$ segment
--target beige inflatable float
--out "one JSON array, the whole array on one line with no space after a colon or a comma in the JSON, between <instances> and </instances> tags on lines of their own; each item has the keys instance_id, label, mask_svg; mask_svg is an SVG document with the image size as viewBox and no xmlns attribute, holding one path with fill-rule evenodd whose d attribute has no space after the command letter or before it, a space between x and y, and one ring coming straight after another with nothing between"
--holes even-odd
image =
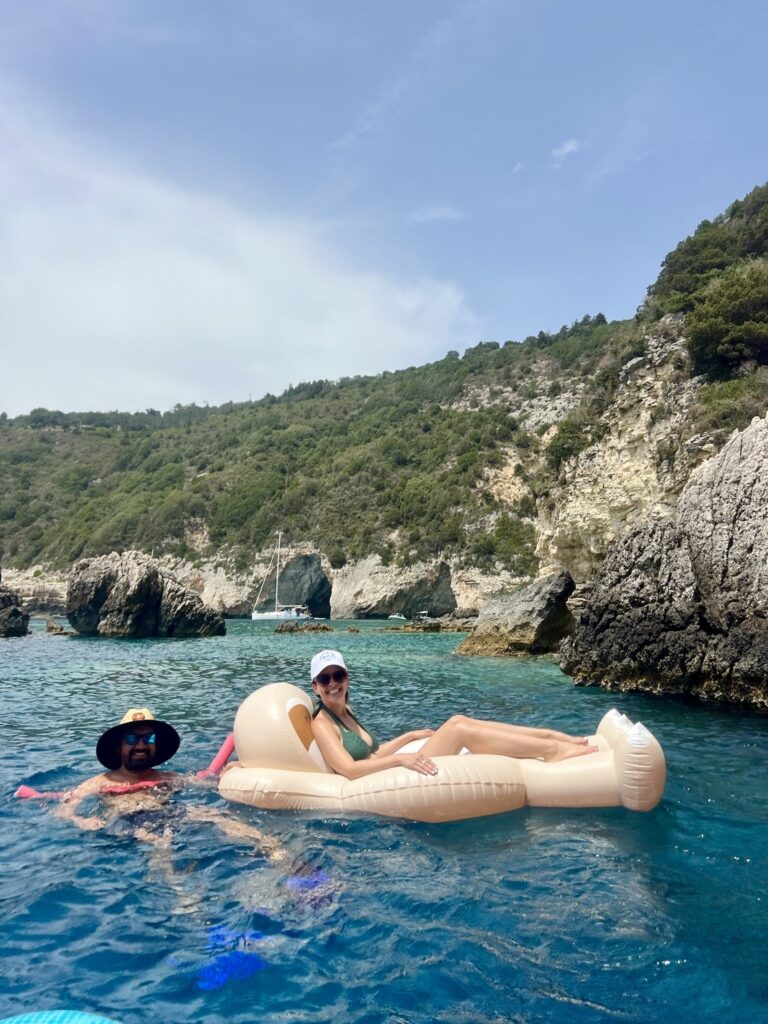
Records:
<instances>
[{"instance_id":1,"label":"beige inflatable float","mask_svg":"<svg viewBox=\"0 0 768 1024\"><path fill-rule=\"evenodd\" d=\"M471 753L433 758L440 769L436 776L426 776L402 767L387 769L353 781L328 771L311 733L312 702L307 694L290 683L272 683L254 692L241 705L235 718L234 737L237 760L225 768L218 787L225 799L269 809L313 810L346 813L359 812L430 822L464 819L511 811L525 806L568 807L622 806L637 811L649 811L660 802L665 782L665 759L659 743L644 726L611 709L603 718L590 741L600 747L595 753L555 763ZM418 749L424 740L407 745L404 749Z\"/></svg>"}]
</instances>

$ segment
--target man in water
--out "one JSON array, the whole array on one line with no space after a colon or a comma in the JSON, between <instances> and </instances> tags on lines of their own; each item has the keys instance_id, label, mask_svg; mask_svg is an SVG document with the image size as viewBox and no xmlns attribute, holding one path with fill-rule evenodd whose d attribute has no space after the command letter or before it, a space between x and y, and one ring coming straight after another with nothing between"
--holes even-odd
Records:
<instances>
[{"instance_id":1,"label":"man in water","mask_svg":"<svg viewBox=\"0 0 768 1024\"><path fill-rule=\"evenodd\" d=\"M172 726L156 718L148 708L130 708L118 725L105 730L96 746L96 757L107 770L84 781L65 797L55 813L84 829L92 830L116 826L129 830L136 838L167 847L172 837L171 825L183 820L212 822L229 836L257 841L272 862L284 861L285 851L277 840L265 836L257 829L210 807L174 806L171 800L173 791L182 788L188 779L176 772L156 769L176 754L181 738ZM104 816L82 816L78 812L80 806L88 797L101 797L105 811Z\"/></svg>"}]
</instances>

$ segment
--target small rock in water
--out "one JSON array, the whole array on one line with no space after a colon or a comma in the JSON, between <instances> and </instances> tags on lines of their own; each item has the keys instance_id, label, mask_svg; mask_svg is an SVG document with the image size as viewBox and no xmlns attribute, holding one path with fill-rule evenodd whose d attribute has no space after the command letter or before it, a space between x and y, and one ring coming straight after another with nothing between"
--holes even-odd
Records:
<instances>
[{"instance_id":1,"label":"small rock in water","mask_svg":"<svg viewBox=\"0 0 768 1024\"><path fill-rule=\"evenodd\" d=\"M29 614L20 607L21 602L18 594L3 585L0 585L0 637L17 637L27 635L28 631Z\"/></svg>"},{"instance_id":2,"label":"small rock in water","mask_svg":"<svg viewBox=\"0 0 768 1024\"><path fill-rule=\"evenodd\" d=\"M274 631L277 633L323 633L334 632L333 628L325 623L309 621L294 621L288 620L279 624Z\"/></svg>"}]
</instances>

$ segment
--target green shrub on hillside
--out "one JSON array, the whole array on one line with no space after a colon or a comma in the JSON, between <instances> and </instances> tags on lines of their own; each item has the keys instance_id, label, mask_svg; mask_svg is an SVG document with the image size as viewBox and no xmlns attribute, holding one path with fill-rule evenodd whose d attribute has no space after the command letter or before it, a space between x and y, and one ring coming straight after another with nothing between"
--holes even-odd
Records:
<instances>
[{"instance_id":1,"label":"green shrub on hillside","mask_svg":"<svg viewBox=\"0 0 768 1024\"><path fill-rule=\"evenodd\" d=\"M709 373L714 376L725 376L744 360L755 360L759 363L768 363L768 259L755 259L731 267L709 285L687 321L689 347L695 371Z\"/></svg>"},{"instance_id":2,"label":"green shrub on hillside","mask_svg":"<svg viewBox=\"0 0 768 1024\"><path fill-rule=\"evenodd\" d=\"M730 380L708 383L700 389L697 396L697 405L694 411L694 425L697 432L729 433L736 429L744 429L755 416L764 416L768 407L768 381L763 379L756 373Z\"/></svg>"},{"instance_id":3,"label":"green shrub on hillside","mask_svg":"<svg viewBox=\"0 0 768 1024\"><path fill-rule=\"evenodd\" d=\"M681 242L665 258L657 281L649 287L645 309L653 315L678 312L689 312L695 309L708 284L717 278L729 267L742 260L768 254L768 184L753 189L744 199L732 203L725 212L713 220L704 220L692 235Z\"/></svg>"},{"instance_id":4,"label":"green shrub on hillside","mask_svg":"<svg viewBox=\"0 0 768 1024\"><path fill-rule=\"evenodd\" d=\"M538 564L535 552L536 532L532 523L523 520L516 515L504 512L498 519L494 527L490 529L476 531L470 538L468 548L470 560L488 570L498 565L518 576L534 575Z\"/></svg>"},{"instance_id":5,"label":"green shrub on hillside","mask_svg":"<svg viewBox=\"0 0 768 1024\"><path fill-rule=\"evenodd\" d=\"M589 424L581 417L577 415L572 415L561 421L555 435L550 442L546 451L546 460L548 465L553 471L557 472L562 464L588 447L592 440Z\"/></svg>"}]
</instances>

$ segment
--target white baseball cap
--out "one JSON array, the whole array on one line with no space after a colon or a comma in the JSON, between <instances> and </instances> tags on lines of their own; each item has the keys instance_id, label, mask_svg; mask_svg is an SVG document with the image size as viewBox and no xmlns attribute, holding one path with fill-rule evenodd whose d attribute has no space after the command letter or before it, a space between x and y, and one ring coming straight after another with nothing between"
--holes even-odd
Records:
<instances>
[{"instance_id":1,"label":"white baseball cap","mask_svg":"<svg viewBox=\"0 0 768 1024\"><path fill-rule=\"evenodd\" d=\"M326 649L316 654L311 660L310 673L310 678L313 682L321 672L329 666L337 666L347 670L345 662L340 652L334 650Z\"/></svg>"}]
</instances>

